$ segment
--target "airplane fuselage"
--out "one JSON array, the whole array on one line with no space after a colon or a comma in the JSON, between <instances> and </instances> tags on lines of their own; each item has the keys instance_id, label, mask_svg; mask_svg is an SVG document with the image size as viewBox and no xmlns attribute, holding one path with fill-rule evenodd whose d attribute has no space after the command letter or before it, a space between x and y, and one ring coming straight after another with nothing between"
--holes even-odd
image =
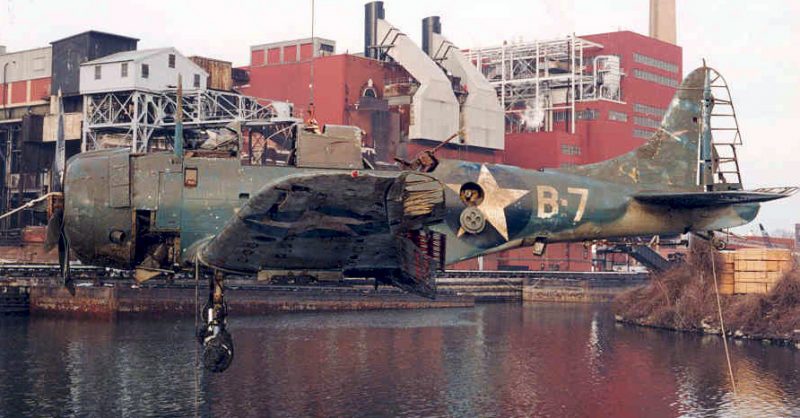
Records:
<instances>
[{"instance_id":1,"label":"airplane fuselage","mask_svg":"<svg viewBox=\"0 0 800 418\"><path fill-rule=\"evenodd\" d=\"M269 184L284 178L326 173L346 173L354 176L399 177L400 171L310 169L281 166L247 166L232 158L177 157L171 152L131 155L127 149L80 153L69 162L65 179L65 231L74 252L85 263L131 268L158 254L153 248L166 242L167 259L174 265L184 263L193 246L217 235L247 201ZM440 182L444 192L446 208L444 219L430 229L446 236L446 262L450 263L506 249L532 245L537 239L548 242L585 241L616 237L682 233L691 230L711 230L736 226L749 222L757 213L759 204L742 204L700 209L674 208L643 204L630 197L637 191L634 187L555 170L533 171L510 166L443 160L430 175ZM258 251L275 252L274 268L296 268L299 262L305 268L324 269L341 267L346 259L369 251L371 239L378 243L387 238L389 231L359 229L357 218L348 225L347 214L308 209L307 213L294 216L293 223L324 224L327 217L348 226L333 232L312 232L288 244L283 242L263 242ZM484 216L471 224L465 224L464 211L471 206L478 210L469 213ZM473 201L463 197L464 187L478 190L481 198ZM372 259L364 262L380 262L380 253ZM334 186L329 192L338 193Z\"/></svg>"}]
</instances>

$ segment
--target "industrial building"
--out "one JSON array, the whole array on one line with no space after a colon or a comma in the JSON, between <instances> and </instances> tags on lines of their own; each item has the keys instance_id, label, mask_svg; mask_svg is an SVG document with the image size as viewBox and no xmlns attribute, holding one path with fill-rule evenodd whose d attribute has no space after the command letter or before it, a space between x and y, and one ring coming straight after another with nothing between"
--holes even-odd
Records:
<instances>
[{"instance_id":1,"label":"industrial building","mask_svg":"<svg viewBox=\"0 0 800 418\"><path fill-rule=\"evenodd\" d=\"M0 176L0 211L6 212L51 191L55 143L59 132L64 138L67 158L79 152L101 147L116 146L132 147L139 152L161 149L174 128L178 74L183 75L185 125L191 130L220 128L234 121L266 121L280 112L285 117L291 109L289 105L273 106L267 101L246 97L231 91L234 76L230 62L202 57L186 58L173 48L137 50L138 39L99 31L88 31L51 42L50 46L25 51L7 52L5 47L0 47L0 99L0 159L3 165ZM39 205L3 219L0 225L0 259L24 261L55 261L56 254L45 254L41 248L47 216L47 205Z\"/></svg>"},{"instance_id":2,"label":"industrial building","mask_svg":"<svg viewBox=\"0 0 800 418\"><path fill-rule=\"evenodd\" d=\"M380 0L365 4L364 47L362 54L337 54L335 40L320 37L272 41L250 46L250 64L234 69L230 62L204 57L186 58L173 48L137 51L138 39L93 30L52 42L50 47L0 54L3 71L0 146L5 164L0 205L7 210L47 191L57 126L55 97L60 89L65 108L64 129L68 154L108 146L129 146L140 152L167 148L175 113L177 73L183 74L185 123L189 129L219 128L233 121L312 120L323 125L355 125L362 129L366 159L377 168L392 168L458 133L458 138L440 147L437 156L531 168L565 168L605 160L634 149L646 141L657 128L683 74L682 51L676 40L674 0L651 1L651 36L625 31L522 42L500 42L494 47L471 48L467 45L456 45L447 39L447 21L432 15L421 20L421 45L417 45L403 29L395 27ZM549 246L544 257L533 256L528 249L512 250L450 267L474 269L581 270L600 268L593 247L576 244ZM281 164L286 150L270 149L272 142L254 128L249 134L248 163ZM3 232L20 235L20 227L44 224L41 214L28 211L4 224Z\"/></svg>"}]
</instances>

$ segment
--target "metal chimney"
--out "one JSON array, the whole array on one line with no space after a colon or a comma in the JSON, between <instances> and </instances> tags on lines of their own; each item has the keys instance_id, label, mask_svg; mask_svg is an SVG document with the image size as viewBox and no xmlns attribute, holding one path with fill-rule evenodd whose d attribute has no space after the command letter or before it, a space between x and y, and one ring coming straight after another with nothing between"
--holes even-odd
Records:
<instances>
[{"instance_id":1,"label":"metal chimney","mask_svg":"<svg viewBox=\"0 0 800 418\"><path fill-rule=\"evenodd\" d=\"M650 0L650 37L674 44L676 44L676 4L675 0Z\"/></svg>"},{"instance_id":2,"label":"metal chimney","mask_svg":"<svg viewBox=\"0 0 800 418\"><path fill-rule=\"evenodd\" d=\"M374 1L369 3L365 4L365 21L364 44L364 53L365 57L377 59L379 58L379 50L373 47L380 41L377 38L377 19L385 19L385 15L383 5L383 1Z\"/></svg>"},{"instance_id":3,"label":"metal chimney","mask_svg":"<svg viewBox=\"0 0 800 418\"><path fill-rule=\"evenodd\" d=\"M422 19L422 50L431 57L433 53L432 48L433 33L441 34L441 24L439 16L430 16Z\"/></svg>"}]
</instances>

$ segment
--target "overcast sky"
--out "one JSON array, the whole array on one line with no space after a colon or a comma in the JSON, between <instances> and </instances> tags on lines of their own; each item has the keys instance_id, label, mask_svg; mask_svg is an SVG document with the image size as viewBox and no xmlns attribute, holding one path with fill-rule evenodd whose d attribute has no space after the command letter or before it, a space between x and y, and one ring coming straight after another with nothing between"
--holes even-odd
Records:
<instances>
[{"instance_id":1,"label":"overcast sky","mask_svg":"<svg viewBox=\"0 0 800 418\"><path fill-rule=\"evenodd\" d=\"M678 44L684 48L684 73L700 65L702 57L725 76L732 90L745 144L740 153L740 161L746 187L800 184L800 177L793 169L800 169L800 139L796 109L800 101L800 54L795 48L800 39L800 0L749 1L739 0L678 0ZM0 43L12 51L48 45L50 41L89 29L101 30L140 38L139 49L173 45L186 55L202 55L233 61L235 65L248 64L250 45L311 36L311 0L275 1L271 0L217 1L190 0L124 1L94 0L0 0ZM386 18L419 42L420 20L429 15L441 15L444 35L463 48L500 44L504 40L548 39L574 33L580 35L625 29L648 34L648 0L458 0L385 0ZM316 0L316 34L337 41L338 52L363 50L363 0ZM758 219L770 230L790 230L799 219L800 196L765 204Z\"/></svg>"}]
</instances>

